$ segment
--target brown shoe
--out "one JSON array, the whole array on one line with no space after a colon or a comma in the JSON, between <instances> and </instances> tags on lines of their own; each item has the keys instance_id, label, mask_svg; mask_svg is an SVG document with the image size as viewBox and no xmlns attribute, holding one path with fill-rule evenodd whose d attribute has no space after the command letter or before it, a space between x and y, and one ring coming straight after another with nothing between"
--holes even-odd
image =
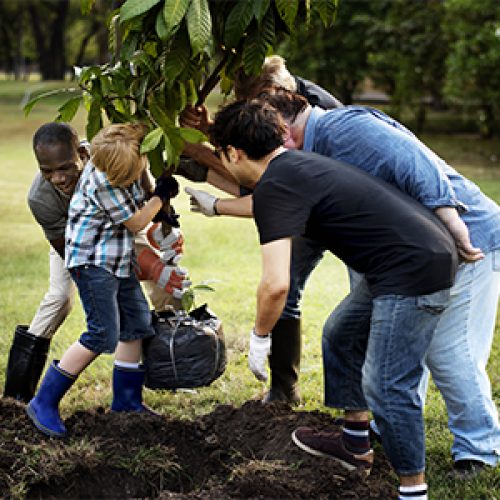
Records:
<instances>
[{"instance_id":1,"label":"brown shoe","mask_svg":"<svg viewBox=\"0 0 500 500\"><path fill-rule=\"evenodd\" d=\"M312 455L328 457L335 460L349 471L362 468L367 476L370 474L374 458L373 448L362 454L355 454L346 449L343 442L341 431L331 432L319 432L307 427L298 427L292 434L292 441L299 447Z\"/></svg>"}]
</instances>

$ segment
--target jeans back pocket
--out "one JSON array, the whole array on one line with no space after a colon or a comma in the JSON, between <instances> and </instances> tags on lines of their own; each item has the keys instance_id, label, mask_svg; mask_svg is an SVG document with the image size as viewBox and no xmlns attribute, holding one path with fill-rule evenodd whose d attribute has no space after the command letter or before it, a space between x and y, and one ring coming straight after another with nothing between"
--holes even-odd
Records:
<instances>
[{"instance_id":1,"label":"jeans back pocket","mask_svg":"<svg viewBox=\"0 0 500 500\"><path fill-rule=\"evenodd\" d=\"M443 312L449 304L450 296L450 288L442 290L429 294L417 296L417 308L424 310L434 314L439 314Z\"/></svg>"}]
</instances>

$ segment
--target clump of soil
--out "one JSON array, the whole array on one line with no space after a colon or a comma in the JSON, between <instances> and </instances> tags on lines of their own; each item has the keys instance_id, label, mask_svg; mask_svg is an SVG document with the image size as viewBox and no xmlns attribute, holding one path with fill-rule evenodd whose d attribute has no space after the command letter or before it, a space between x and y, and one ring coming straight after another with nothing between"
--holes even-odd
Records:
<instances>
[{"instance_id":1,"label":"clump of soil","mask_svg":"<svg viewBox=\"0 0 500 500\"><path fill-rule=\"evenodd\" d=\"M101 498L222 499L226 498L285 499L313 498L336 499L396 498L395 480L381 449L377 447L374 467L368 479L359 471L348 472L330 459L311 456L295 446L290 438L291 432L300 425L314 426L319 429L331 427L330 417L323 413L294 411L286 404L263 405L256 401L251 401L238 408L226 405L217 407L212 413L191 421L141 414L116 414L102 408L73 414L66 422L68 437L62 440L46 438L34 428L25 414L25 405L9 399L0 399L0 496L48 498Z\"/></svg>"}]
</instances>

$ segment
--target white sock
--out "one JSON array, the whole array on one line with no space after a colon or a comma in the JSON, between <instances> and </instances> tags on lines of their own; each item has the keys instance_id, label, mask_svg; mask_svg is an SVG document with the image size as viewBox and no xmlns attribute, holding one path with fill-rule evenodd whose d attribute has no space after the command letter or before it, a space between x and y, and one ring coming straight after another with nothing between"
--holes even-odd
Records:
<instances>
[{"instance_id":1,"label":"white sock","mask_svg":"<svg viewBox=\"0 0 500 500\"><path fill-rule=\"evenodd\" d=\"M398 500L427 500L427 483L422 483L424 484L409 486L399 486L399 495Z\"/></svg>"},{"instance_id":2,"label":"white sock","mask_svg":"<svg viewBox=\"0 0 500 500\"><path fill-rule=\"evenodd\" d=\"M118 360L115 359L114 364L115 366L128 369L138 369L140 365L140 363L138 362L129 362Z\"/></svg>"}]
</instances>

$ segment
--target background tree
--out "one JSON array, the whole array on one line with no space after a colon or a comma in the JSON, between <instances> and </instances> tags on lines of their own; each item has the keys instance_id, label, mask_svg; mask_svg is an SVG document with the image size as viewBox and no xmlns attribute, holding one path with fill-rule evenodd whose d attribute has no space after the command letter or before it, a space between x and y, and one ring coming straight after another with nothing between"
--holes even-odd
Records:
<instances>
[{"instance_id":1,"label":"background tree","mask_svg":"<svg viewBox=\"0 0 500 500\"><path fill-rule=\"evenodd\" d=\"M404 0L380 0L372 3L372 12L371 23L367 30L367 43L369 50L370 75L376 84L391 96L391 113L398 117L404 108L410 108L416 118L416 133L421 132L425 123L426 107L429 99L436 105L442 105L442 90L445 74L445 66L443 62L448 54L448 46L441 25L444 14L444 3L440 0L424 0L420 2L408 2Z\"/></svg>"},{"instance_id":2,"label":"background tree","mask_svg":"<svg viewBox=\"0 0 500 500\"><path fill-rule=\"evenodd\" d=\"M16 80L21 78L24 71L24 60L22 36L26 19L22 3L13 2L8 0L0 0L0 65L4 67L7 74L12 74Z\"/></svg>"},{"instance_id":3,"label":"background tree","mask_svg":"<svg viewBox=\"0 0 500 500\"><path fill-rule=\"evenodd\" d=\"M446 14L444 18L443 27L450 39L450 50L446 63L447 74L444 89L445 95L453 102L477 110L478 121L481 134L486 137L490 137L494 134L500 106L500 3L496 0L485 0L478 2L471 0L448 0L445 4Z\"/></svg>"},{"instance_id":4,"label":"background tree","mask_svg":"<svg viewBox=\"0 0 500 500\"><path fill-rule=\"evenodd\" d=\"M366 34L372 24L370 12L372 3L361 0L349 0L339 2L334 24L330 26L325 26L320 19L313 19L311 27L304 25L300 26L292 38L280 45L279 52L287 60L288 66L293 72L314 81L332 92L345 104L351 104L353 100L353 95L366 76L368 67Z\"/></svg>"}]
</instances>

